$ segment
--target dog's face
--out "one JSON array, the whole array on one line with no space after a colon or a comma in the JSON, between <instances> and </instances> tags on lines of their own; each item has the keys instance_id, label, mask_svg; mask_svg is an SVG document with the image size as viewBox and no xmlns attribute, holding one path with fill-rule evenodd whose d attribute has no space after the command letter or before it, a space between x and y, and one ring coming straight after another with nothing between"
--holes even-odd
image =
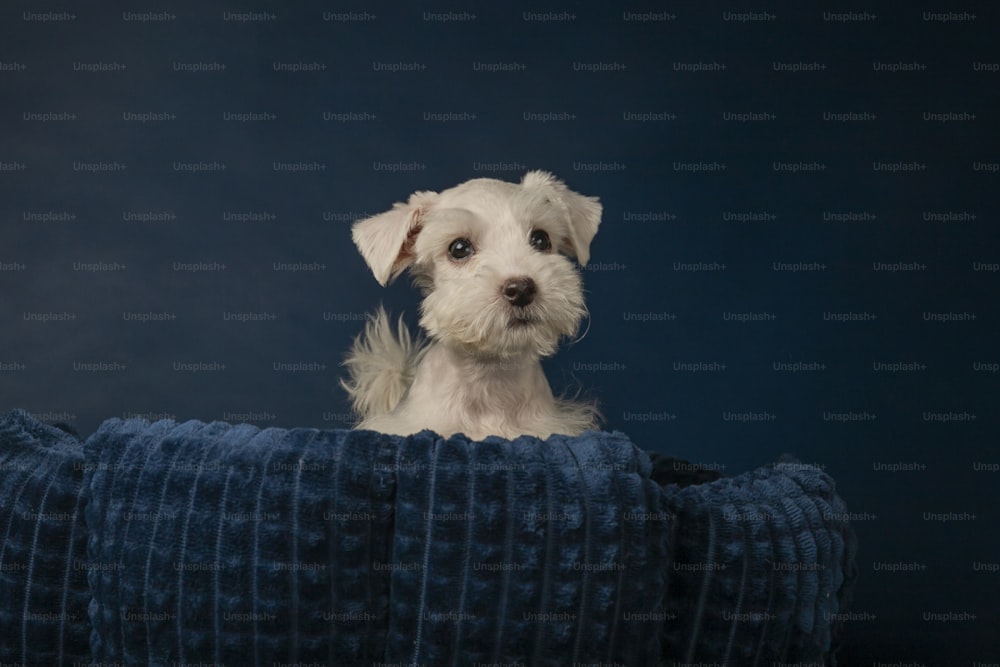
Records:
<instances>
[{"instance_id":1,"label":"dog's face","mask_svg":"<svg viewBox=\"0 0 1000 667\"><path fill-rule=\"evenodd\" d=\"M432 338L461 347L472 354L501 357L525 354L544 356L554 353L560 337L574 335L585 312L581 278L569 257L576 257L583 265L589 257L589 245L600 223L601 207L597 200L572 192L547 172L529 172L519 185L492 179L475 179L439 193L416 192L406 204L397 204L393 210L355 224L353 232L355 242L380 283L385 285L408 267L424 293L420 324Z\"/></svg>"}]
</instances>

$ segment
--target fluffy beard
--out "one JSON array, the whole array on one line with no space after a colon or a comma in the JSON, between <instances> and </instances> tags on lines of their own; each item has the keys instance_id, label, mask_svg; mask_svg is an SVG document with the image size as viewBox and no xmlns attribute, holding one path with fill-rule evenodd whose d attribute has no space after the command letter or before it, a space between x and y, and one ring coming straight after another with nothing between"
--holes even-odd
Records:
<instances>
[{"instance_id":1,"label":"fluffy beard","mask_svg":"<svg viewBox=\"0 0 1000 667\"><path fill-rule=\"evenodd\" d=\"M466 279L443 281L427 292L421 306L420 325L433 340L462 347L468 353L489 358L506 358L528 355L540 358L554 354L562 337L575 335L585 311L580 277L567 261L565 266L554 264L535 278L540 290L534 301L526 307L514 307L499 294L499 280L476 276Z\"/></svg>"}]
</instances>

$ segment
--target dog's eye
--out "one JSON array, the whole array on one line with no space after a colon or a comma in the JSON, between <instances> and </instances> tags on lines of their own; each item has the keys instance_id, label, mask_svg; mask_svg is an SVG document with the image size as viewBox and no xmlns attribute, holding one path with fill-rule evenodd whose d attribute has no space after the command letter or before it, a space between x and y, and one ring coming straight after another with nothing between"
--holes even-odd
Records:
<instances>
[{"instance_id":1,"label":"dog's eye","mask_svg":"<svg viewBox=\"0 0 1000 667\"><path fill-rule=\"evenodd\" d=\"M549 236L545 231L537 229L532 231L529 241L530 245L537 250L542 251L547 251L551 249L551 244Z\"/></svg>"},{"instance_id":2,"label":"dog's eye","mask_svg":"<svg viewBox=\"0 0 1000 667\"><path fill-rule=\"evenodd\" d=\"M460 260L466 259L473 254L474 250L473 246L470 240L466 238L460 238L452 241L448 248L448 253L453 259Z\"/></svg>"}]
</instances>

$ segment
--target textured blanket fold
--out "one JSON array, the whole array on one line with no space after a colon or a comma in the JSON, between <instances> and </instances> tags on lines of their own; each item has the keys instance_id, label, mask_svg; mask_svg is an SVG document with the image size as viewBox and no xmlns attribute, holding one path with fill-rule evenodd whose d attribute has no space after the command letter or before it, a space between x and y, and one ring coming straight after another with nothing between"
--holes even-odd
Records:
<instances>
[{"instance_id":1,"label":"textured blanket fold","mask_svg":"<svg viewBox=\"0 0 1000 667\"><path fill-rule=\"evenodd\" d=\"M0 663L41 664L58 664L89 661L87 604L90 598L86 578L86 528L83 521L84 462L83 447L77 438L57 428L37 422L21 411L0 417Z\"/></svg>"},{"instance_id":2,"label":"textured blanket fold","mask_svg":"<svg viewBox=\"0 0 1000 667\"><path fill-rule=\"evenodd\" d=\"M336 660L367 664L382 658L387 624L388 582L371 564L390 562L392 478L384 458L388 452L346 431L261 429L243 425L108 420L87 443L88 461L95 461L87 516L90 534L92 645L95 656L104 661L183 663L196 659L232 664Z\"/></svg>"},{"instance_id":3,"label":"textured blanket fold","mask_svg":"<svg viewBox=\"0 0 1000 667\"><path fill-rule=\"evenodd\" d=\"M659 649L667 523L646 521L651 514L660 514L658 488L640 473L648 473L648 460L622 436L598 432L582 439L551 437L544 445L529 437L510 442L491 438L481 444L454 437L450 442L431 436L407 440L401 446L393 561L399 568L392 573L393 611L388 645L388 663L566 665L586 662L644 664ZM642 621L632 620L630 610L646 614Z\"/></svg>"},{"instance_id":4,"label":"textured blanket fold","mask_svg":"<svg viewBox=\"0 0 1000 667\"><path fill-rule=\"evenodd\" d=\"M185 662L462 665L478 663L545 665L600 663L647 665L716 661L730 665L829 660L836 616L852 584L855 541L831 479L820 470L788 460L733 478L669 478L621 433L589 433L573 438L468 441L460 435L446 440L429 432L403 438L360 431L267 428L219 423L108 420L86 442L18 411L0 418L0 661L33 664L87 663L168 664Z\"/></svg>"},{"instance_id":5,"label":"textured blanket fold","mask_svg":"<svg viewBox=\"0 0 1000 667\"><path fill-rule=\"evenodd\" d=\"M831 629L852 585L856 547L853 533L846 522L846 507L835 492L832 479L816 467L787 458L738 477L685 488L666 486L664 492L665 501L676 514L669 608L679 621L668 629L667 642L680 661L724 664L825 663L832 647Z\"/></svg>"}]
</instances>

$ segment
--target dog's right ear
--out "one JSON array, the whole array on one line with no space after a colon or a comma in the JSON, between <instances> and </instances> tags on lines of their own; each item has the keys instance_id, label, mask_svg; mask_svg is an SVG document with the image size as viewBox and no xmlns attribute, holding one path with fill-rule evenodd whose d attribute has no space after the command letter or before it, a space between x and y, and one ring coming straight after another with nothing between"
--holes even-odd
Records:
<instances>
[{"instance_id":1,"label":"dog's right ear","mask_svg":"<svg viewBox=\"0 0 1000 667\"><path fill-rule=\"evenodd\" d=\"M352 238L380 285L384 286L391 282L413 262L413 242L421 227L421 219L437 199L437 192L422 191L412 194L407 203L396 203L391 210L355 223L352 229Z\"/></svg>"}]
</instances>

